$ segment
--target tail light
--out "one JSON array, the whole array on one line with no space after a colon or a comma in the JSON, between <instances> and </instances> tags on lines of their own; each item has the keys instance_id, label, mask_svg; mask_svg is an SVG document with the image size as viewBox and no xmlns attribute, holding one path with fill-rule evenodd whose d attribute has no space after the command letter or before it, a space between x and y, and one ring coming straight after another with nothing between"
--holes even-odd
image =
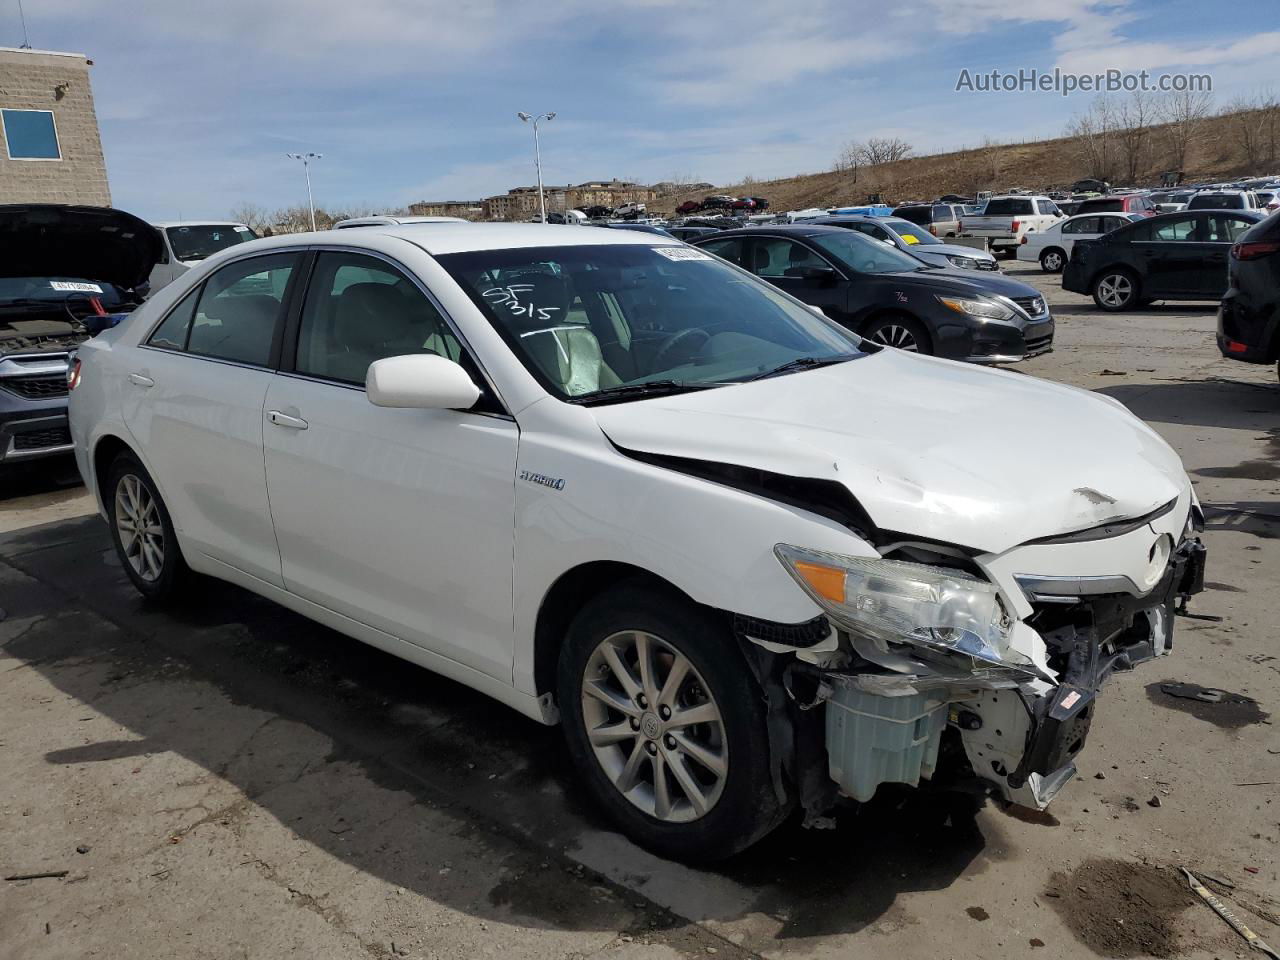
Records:
<instances>
[{"instance_id":1,"label":"tail light","mask_svg":"<svg viewBox=\"0 0 1280 960\"><path fill-rule=\"evenodd\" d=\"M1231 254L1234 259L1243 261L1259 259L1280 252L1280 241L1253 241L1236 243L1232 248Z\"/></svg>"},{"instance_id":2,"label":"tail light","mask_svg":"<svg viewBox=\"0 0 1280 960\"><path fill-rule=\"evenodd\" d=\"M1011 224L1011 232L1015 234L1018 232L1020 225L1020 221L1014 219Z\"/></svg>"},{"instance_id":3,"label":"tail light","mask_svg":"<svg viewBox=\"0 0 1280 960\"><path fill-rule=\"evenodd\" d=\"M957 226L957 234L964 234L964 229L963 220L959 220Z\"/></svg>"},{"instance_id":4,"label":"tail light","mask_svg":"<svg viewBox=\"0 0 1280 960\"><path fill-rule=\"evenodd\" d=\"M79 385L81 378L81 360L77 357L72 357L67 374L67 383L68 391L73 391Z\"/></svg>"},{"instance_id":5,"label":"tail light","mask_svg":"<svg viewBox=\"0 0 1280 960\"><path fill-rule=\"evenodd\" d=\"M928 229L930 234L936 236L937 234L936 226L931 223Z\"/></svg>"},{"instance_id":6,"label":"tail light","mask_svg":"<svg viewBox=\"0 0 1280 960\"><path fill-rule=\"evenodd\" d=\"M1029 240L1029 235L1025 234L1021 237L1020 242L1022 244L1027 244Z\"/></svg>"}]
</instances>

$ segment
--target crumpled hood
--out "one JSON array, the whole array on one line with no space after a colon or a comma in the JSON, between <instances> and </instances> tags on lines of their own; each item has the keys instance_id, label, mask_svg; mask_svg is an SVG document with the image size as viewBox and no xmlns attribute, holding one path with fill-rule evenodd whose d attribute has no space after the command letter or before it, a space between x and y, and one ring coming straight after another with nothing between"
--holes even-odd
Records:
<instances>
[{"instance_id":1,"label":"crumpled hood","mask_svg":"<svg viewBox=\"0 0 1280 960\"><path fill-rule=\"evenodd\" d=\"M135 289L147 279L162 253L162 240L154 227L135 216L113 208L47 204L0 205L0 277L71 277L110 283L127 290Z\"/></svg>"},{"instance_id":2,"label":"crumpled hood","mask_svg":"<svg viewBox=\"0 0 1280 960\"><path fill-rule=\"evenodd\" d=\"M743 466L785 475L839 481L849 489L879 528L996 553L1037 538L1081 530L1116 519L1138 517L1175 498L1190 486L1179 457L1160 437L1116 402L1096 394L1018 374L884 349L846 363L750 383L663 398L590 408L608 439L623 449Z\"/></svg>"},{"instance_id":3,"label":"crumpled hood","mask_svg":"<svg viewBox=\"0 0 1280 960\"><path fill-rule=\"evenodd\" d=\"M942 243L938 244L921 244L911 247L910 252L914 254L925 253L964 257L983 260L995 260L994 256L985 251L957 244Z\"/></svg>"}]
</instances>

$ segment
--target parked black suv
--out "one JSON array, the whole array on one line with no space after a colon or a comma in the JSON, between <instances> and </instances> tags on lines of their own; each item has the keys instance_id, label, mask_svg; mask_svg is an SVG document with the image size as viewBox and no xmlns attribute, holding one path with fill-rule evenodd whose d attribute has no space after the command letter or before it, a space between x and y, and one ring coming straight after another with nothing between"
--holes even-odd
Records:
<instances>
[{"instance_id":1,"label":"parked black suv","mask_svg":"<svg viewBox=\"0 0 1280 960\"><path fill-rule=\"evenodd\" d=\"M1143 219L1091 240L1077 240L1063 274L1063 290L1092 295L1097 306L1111 312L1126 310L1152 300L1219 300L1227 288L1227 257L1232 245L1263 217L1258 212L1238 210L1193 210L1159 215Z\"/></svg>"},{"instance_id":2,"label":"parked black suv","mask_svg":"<svg viewBox=\"0 0 1280 960\"><path fill-rule=\"evenodd\" d=\"M1218 312L1217 343L1222 354L1229 358L1255 363L1277 363L1277 374L1280 375L1280 210L1248 230L1231 249L1228 271L1228 288Z\"/></svg>"},{"instance_id":3,"label":"parked black suv","mask_svg":"<svg viewBox=\"0 0 1280 960\"><path fill-rule=\"evenodd\" d=\"M145 293L148 276L161 255L162 241L155 228L135 216L109 208L51 205L0 205L0 465L68 452L72 449L66 418L68 361L72 351L94 331L109 326L115 317L133 309Z\"/></svg>"},{"instance_id":4,"label":"parked black suv","mask_svg":"<svg viewBox=\"0 0 1280 960\"><path fill-rule=\"evenodd\" d=\"M692 241L694 245L748 270L870 340L906 350L977 362L1006 362L1019 360L1051 350L1054 324L1044 298L1031 286L997 273L964 272L930 266L897 249L842 227L811 225L780 225L728 231Z\"/></svg>"}]
</instances>

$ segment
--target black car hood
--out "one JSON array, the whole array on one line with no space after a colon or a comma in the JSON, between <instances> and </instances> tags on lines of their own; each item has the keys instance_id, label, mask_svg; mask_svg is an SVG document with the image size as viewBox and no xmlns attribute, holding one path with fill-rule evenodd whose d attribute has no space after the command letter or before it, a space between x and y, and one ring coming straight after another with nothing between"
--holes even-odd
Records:
<instances>
[{"instance_id":1,"label":"black car hood","mask_svg":"<svg viewBox=\"0 0 1280 960\"><path fill-rule=\"evenodd\" d=\"M905 283L922 284L934 288L940 293L950 293L955 295L992 294L1013 298L1020 298L1040 296L1040 292L1028 284L992 271L982 272L970 277L975 271L967 271L940 269L924 269L926 270L894 272L882 276L901 278Z\"/></svg>"},{"instance_id":2,"label":"black car hood","mask_svg":"<svg viewBox=\"0 0 1280 960\"><path fill-rule=\"evenodd\" d=\"M156 229L136 216L112 208L45 204L0 205L0 277L77 277L108 283L127 290L134 290L146 281L162 254L162 241Z\"/></svg>"}]
</instances>

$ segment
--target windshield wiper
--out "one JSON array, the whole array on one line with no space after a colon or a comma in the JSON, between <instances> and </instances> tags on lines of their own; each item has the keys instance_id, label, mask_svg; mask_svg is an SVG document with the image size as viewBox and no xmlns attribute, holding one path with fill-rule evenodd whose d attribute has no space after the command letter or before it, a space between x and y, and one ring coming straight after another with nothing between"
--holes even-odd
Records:
<instances>
[{"instance_id":1,"label":"windshield wiper","mask_svg":"<svg viewBox=\"0 0 1280 960\"><path fill-rule=\"evenodd\" d=\"M720 382L693 382L663 379L657 380L617 385L599 389L590 393L568 398L569 402L587 404L660 396L667 396L721 386Z\"/></svg>"},{"instance_id":2,"label":"windshield wiper","mask_svg":"<svg viewBox=\"0 0 1280 960\"><path fill-rule=\"evenodd\" d=\"M846 354L837 356L823 357L802 356L786 362L779 366L747 378L740 382L750 382L777 376L804 369L810 369L844 362L855 358L856 354Z\"/></svg>"}]
</instances>

